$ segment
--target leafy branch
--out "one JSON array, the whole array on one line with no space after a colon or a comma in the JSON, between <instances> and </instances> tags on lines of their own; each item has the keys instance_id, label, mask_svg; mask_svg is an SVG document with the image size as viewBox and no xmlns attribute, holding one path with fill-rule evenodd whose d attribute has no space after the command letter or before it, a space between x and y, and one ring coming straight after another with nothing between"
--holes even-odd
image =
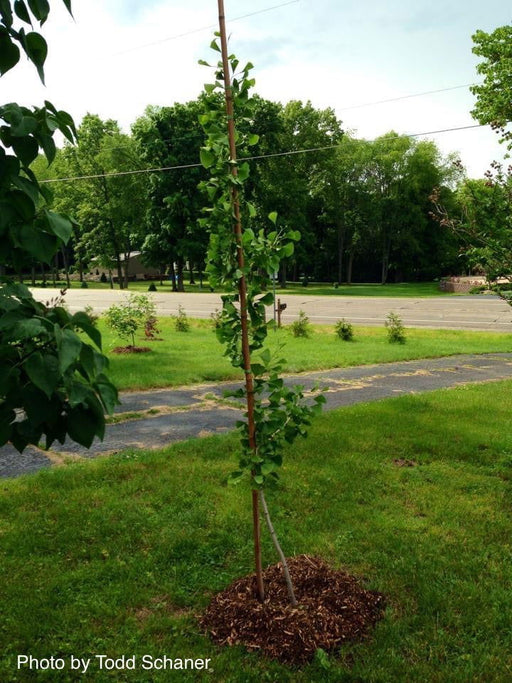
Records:
<instances>
[{"instance_id":1,"label":"leafy branch","mask_svg":"<svg viewBox=\"0 0 512 683\"><path fill-rule=\"evenodd\" d=\"M238 470L231 475L231 482L248 477L252 490L256 573L259 599L264 600L264 591L261 575L261 553L259 543L259 493L269 481L276 480L283 460L282 450L285 443L293 443L297 435L306 436L311 417L318 412L326 398L318 394L310 405L305 401L301 387L287 388L279 375L284 361L273 359L269 350L263 348L271 322L266 322L266 306L274 304L274 297L269 291L272 274L278 270L280 259L293 255L294 243L301 237L297 231L280 229L276 212L269 213L267 226L255 228L258 219L255 207L244 198L243 190L250 173L249 163L237 161L237 145L250 146L258 143L259 135L252 133L241 134L235 127L235 120L253 120L254 103L249 94L255 82L250 73L253 67L250 62L241 68L237 58L227 51L222 0L218 0L220 31L210 45L212 49L221 54L221 59L214 67L215 81L205 86L205 111L199 118L206 135L206 143L200 151L201 162L210 172L210 180L201 183L210 203L202 223L210 232L207 272L212 286L222 286L232 293L222 296L222 308L216 333L233 365L244 370L245 386L232 395L245 398L247 408L244 420L238 422L241 447ZM224 93L226 106L220 107L219 91ZM272 537L276 541L274 529L269 525ZM271 519L265 509L267 525ZM242 220L248 226L242 231Z\"/></svg>"}]
</instances>

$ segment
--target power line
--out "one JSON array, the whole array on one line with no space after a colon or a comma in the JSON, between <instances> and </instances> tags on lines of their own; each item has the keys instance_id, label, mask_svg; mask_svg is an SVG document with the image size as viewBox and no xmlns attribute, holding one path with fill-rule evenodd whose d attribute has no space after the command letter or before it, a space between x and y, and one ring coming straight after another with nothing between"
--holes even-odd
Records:
<instances>
[{"instance_id":1,"label":"power line","mask_svg":"<svg viewBox=\"0 0 512 683\"><path fill-rule=\"evenodd\" d=\"M78 176L63 178L40 180L40 184L60 182L65 182L131 175L179 170L202 167L202 163L191 163L182 165L145 169ZM249 161L288 156L335 149L339 148L342 145L329 145L312 148L306 148L298 150L291 150L247 157L240 157L238 161ZM462 126L417 133L389 136L385 140L394 140L403 137L408 137L412 138L445 133L479 128L484 127L490 124L474 124L472 125ZM374 139L369 142L375 142Z\"/></svg>"},{"instance_id":2,"label":"power line","mask_svg":"<svg viewBox=\"0 0 512 683\"><path fill-rule=\"evenodd\" d=\"M458 89L466 88L471 86L478 85L478 83L470 83L461 85L453 86L441 89L426 91L418 93L405 95L377 101L353 105L339 109L337 111L344 111L366 107L371 106L413 98L419 97L427 95L450 91Z\"/></svg>"},{"instance_id":3,"label":"power line","mask_svg":"<svg viewBox=\"0 0 512 683\"><path fill-rule=\"evenodd\" d=\"M406 99L419 97L431 94L445 92L468 87L474 85L478 85L478 83L472 83L463 85L451 86L446 88L421 92L420 93L410 94L392 98L349 106L350 107L337 108L337 111L345 111L360 108L379 105L380 104L402 100ZM119 145L109 148L114 150L123 149L130 146L129 143L125 145ZM176 138L159 139L159 142L165 143L168 142L173 142ZM293 0L296 1L300 0Z\"/></svg>"},{"instance_id":4,"label":"power line","mask_svg":"<svg viewBox=\"0 0 512 683\"><path fill-rule=\"evenodd\" d=\"M217 24L214 24L198 28L179 34L148 43L124 50L120 52L114 53L114 56L118 56L150 47L185 37L196 33L217 28ZM300 2L300 0L290 0L287 2L283 3L242 15L229 20L230 23L246 18L267 12L286 6Z\"/></svg>"}]
</instances>

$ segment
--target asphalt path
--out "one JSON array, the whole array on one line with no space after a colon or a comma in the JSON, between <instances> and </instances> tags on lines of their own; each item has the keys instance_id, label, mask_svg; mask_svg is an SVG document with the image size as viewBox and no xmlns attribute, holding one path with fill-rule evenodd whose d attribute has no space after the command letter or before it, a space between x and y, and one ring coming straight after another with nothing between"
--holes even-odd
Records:
<instances>
[{"instance_id":1,"label":"asphalt path","mask_svg":"<svg viewBox=\"0 0 512 683\"><path fill-rule=\"evenodd\" d=\"M489 295L461 296L444 296L424 298L394 297L369 297L280 295L280 300L288 306L282 316L283 324L291 323L302 309L314 324L333 324L343 317L355 325L370 326L383 326L387 314L392 311L399 315L406 326L442 329L461 329L512 333L512 308L497 296ZM165 316L177 314L180 304L189 317L207 318L217 309L221 308L220 293L157 293L152 294L156 305L158 315ZM103 312L113 304L121 302L126 296L126 292L119 290L69 289L65 295L66 306L73 312L90 305L98 313ZM43 302L60 295L58 289L36 289L32 290L35 297ZM268 316L273 316L270 308Z\"/></svg>"},{"instance_id":2,"label":"asphalt path","mask_svg":"<svg viewBox=\"0 0 512 683\"><path fill-rule=\"evenodd\" d=\"M243 413L243 404L224 399L224 391L238 389L239 384L230 382L142 392L125 392L121 394L121 404L116 411L119 422L107 425L104 442L96 440L88 450L69 440L63 444L55 443L48 452L31 446L20 455L10 444L0 448L0 477L12 477L49 467L100 455L112 455L126 449L162 448L173 442L227 432L233 429ZM494 354L466 355L348 368L338 368L286 377L285 381L288 385L301 384L306 392L314 392L316 386L325 390L326 409L330 410L353 404L380 400L386 398L459 386L469 383L512 379L512 352Z\"/></svg>"}]
</instances>

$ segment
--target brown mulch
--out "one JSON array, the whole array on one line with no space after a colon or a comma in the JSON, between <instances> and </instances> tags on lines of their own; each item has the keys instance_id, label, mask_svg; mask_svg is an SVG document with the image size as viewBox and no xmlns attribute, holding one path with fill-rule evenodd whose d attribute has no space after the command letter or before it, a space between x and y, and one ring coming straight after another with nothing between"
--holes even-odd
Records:
<instances>
[{"instance_id":1,"label":"brown mulch","mask_svg":"<svg viewBox=\"0 0 512 683\"><path fill-rule=\"evenodd\" d=\"M400 459L395 459L393 460L393 464L398 467L414 467L418 464L416 462L412 460L399 458Z\"/></svg>"},{"instance_id":2,"label":"brown mulch","mask_svg":"<svg viewBox=\"0 0 512 683\"><path fill-rule=\"evenodd\" d=\"M259 650L267 656L287 664L303 664L312 659L319 648L330 652L345 642L363 639L378 620L382 618L385 606L384 596L374 591L365 590L356 578L342 571L332 569L321 559L304 555L288 559L289 567L298 604L296 608L291 607L283 575L281 563L268 567L263 574L266 592L265 602L261 603L256 598L255 575L238 579L223 591L215 596L200 620L201 625L215 642L222 645L243 645L250 650Z\"/></svg>"},{"instance_id":3,"label":"brown mulch","mask_svg":"<svg viewBox=\"0 0 512 683\"><path fill-rule=\"evenodd\" d=\"M149 347L141 347L129 345L122 347L115 347L112 352L118 354L137 353L144 353L152 351Z\"/></svg>"}]
</instances>

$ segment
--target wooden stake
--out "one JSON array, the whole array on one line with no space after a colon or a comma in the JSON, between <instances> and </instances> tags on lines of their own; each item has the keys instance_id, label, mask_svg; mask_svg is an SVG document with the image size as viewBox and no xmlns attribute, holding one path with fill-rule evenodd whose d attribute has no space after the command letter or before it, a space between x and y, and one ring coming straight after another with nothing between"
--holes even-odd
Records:
<instances>
[{"instance_id":1,"label":"wooden stake","mask_svg":"<svg viewBox=\"0 0 512 683\"><path fill-rule=\"evenodd\" d=\"M247 289L245 277L243 273L238 283L240 309L242 344L242 352L244 369L247 404L248 434L250 448L256 452L256 442L254 412L254 381L251 369L251 361L249 343L247 305ZM235 133L234 111L226 35L224 5L223 0L218 0L219 25L225 92L228 134L231 161L235 163L237 156ZM262 574L262 565L260 539L260 524L258 491L253 489L252 494L253 520L254 552L258 599L262 602L265 598ZM231 191L231 200L234 218L234 232L237 249L238 268L243 272L244 264L244 255L242 241L242 227L237 186L232 186ZM237 165L232 162L231 173L236 177L238 173Z\"/></svg>"}]
</instances>

